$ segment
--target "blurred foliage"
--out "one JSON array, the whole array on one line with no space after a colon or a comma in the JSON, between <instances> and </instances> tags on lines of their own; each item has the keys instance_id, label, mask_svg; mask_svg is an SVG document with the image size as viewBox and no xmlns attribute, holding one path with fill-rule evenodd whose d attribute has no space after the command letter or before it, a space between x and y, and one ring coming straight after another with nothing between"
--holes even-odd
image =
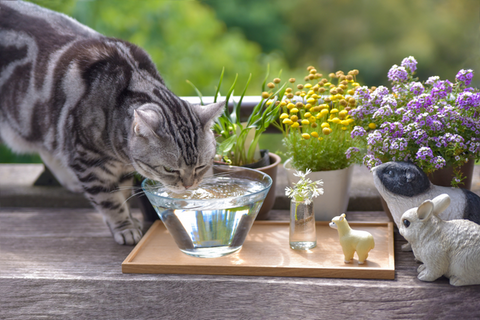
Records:
<instances>
[{"instance_id":1,"label":"blurred foliage","mask_svg":"<svg viewBox=\"0 0 480 320\"><path fill-rule=\"evenodd\" d=\"M284 51L287 47L286 39L293 38L294 34L286 18L287 12L290 7L289 1L275 0L242 0L238 1L232 0L227 1L217 0L202 0L201 2L211 6L219 19L225 22L229 30L240 29L248 39L257 42L262 48L263 52L270 52L275 50Z\"/></svg>"},{"instance_id":2,"label":"blurred foliage","mask_svg":"<svg viewBox=\"0 0 480 320\"><path fill-rule=\"evenodd\" d=\"M10 151L10 149L6 146L0 143L0 163L42 163L42 162L41 158L37 155L36 154L32 155L28 154L16 154Z\"/></svg>"},{"instance_id":3,"label":"blurred foliage","mask_svg":"<svg viewBox=\"0 0 480 320\"><path fill-rule=\"evenodd\" d=\"M370 85L387 84L387 72L392 65L411 55L415 56L421 67L416 74L423 80L432 75L453 80L457 71L462 68L469 68L480 72L480 0L411 0L395 1L373 0L152 0L145 1L89 0L31 0L39 5L67 14L103 34L132 42L145 49L152 57L168 86L178 95L195 95L193 89L185 82L188 78L206 95L213 95L221 70L225 67L225 83L230 84L238 72L240 84L245 82L249 74L253 75L248 94L258 94L268 63L273 76L283 69L284 76L299 78L306 66L315 64L323 74L338 70L360 69L361 82ZM480 73L474 77L473 85L480 86ZM4 158L0 152L0 163Z\"/></svg>"},{"instance_id":4,"label":"blurred foliage","mask_svg":"<svg viewBox=\"0 0 480 320\"><path fill-rule=\"evenodd\" d=\"M127 1L105 0L87 1L65 0L31 0L33 2L50 9L67 14L82 23L107 36L118 38L131 42L145 49L151 56L167 85L172 91L181 96L196 95L191 86L186 83L187 79L194 83L206 95L214 95L222 68L225 68L224 83L231 84L238 72L239 83L245 83L251 72L253 78L247 94L259 94L268 65L277 72L285 67L285 63L281 55L274 53L265 54L257 43L247 40L240 30L227 30L225 24L216 18L213 10L198 1L176 0ZM3 147L0 151L0 162L26 162L23 156L16 157Z\"/></svg>"},{"instance_id":5,"label":"blurred foliage","mask_svg":"<svg viewBox=\"0 0 480 320\"><path fill-rule=\"evenodd\" d=\"M37 4L48 9L59 12L69 15L71 15L76 5L76 0L27 0L28 2L32 2Z\"/></svg>"},{"instance_id":6,"label":"blurred foliage","mask_svg":"<svg viewBox=\"0 0 480 320\"><path fill-rule=\"evenodd\" d=\"M387 84L387 73L390 67L407 56L414 55L421 67L417 74L421 80L426 80L429 76L436 75L453 80L458 70L465 67L480 72L480 0L413 0L395 1L373 0L264 0L260 1L250 0L204 0L203 2L215 9L218 18L224 20L229 28L242 28L249 39L256 41L266 50L278 50L283 52L292 68L304 67L310 64L319 66L323 72L356 69L361 71L362 82L371 85ZM473 79L476 86L480 86L480 73ZM258 16L264 16L263 22L256 21ZM267 21L271 24L269 28L261 24ZM255 32L249 24L253 24L258 28ZM272 40L277 41L277 46L272 46Z\"/></svg>"},{"instance_id":7,"label":"blurred foliage","mask_svg":"<svg viewBox=\"0 0 480 320\"><path fill-rule=\"evenodd\" d=\"M133 43L145 49L151 56L170 89L178 95L182 96L195 94L191 86L186 83L187 78L208 95L213 95L221 70L225 67L225 82L232 82L237 72L240 79L246 80L251 72L255 75L252 88L259 88L268 63L278 71L284 64L282 58L274 53L265 55L258 44L247 40L241 32L234 30L228 31L223 23L217 19L212 9L196 1L181 1L161 0L140 2L136 1L99 0L95 1L78 1L72 16L82 23L105 35L122 39Z\"/></svg>"},{"instance_id":8,"label":"blurred foliage","mask_svg":"<svg viewBox=\"0 0 480 320\"><path fill-rule=\"evenodd\" d=\"M232 82L238 72L240 82L247 79L250 73L254 74L251 89L247 94L257 94L269 63L272 70L282 70L286 65L282 56L274 52L267 54L262 52L262 48L255 42L247 40L240 30L227 30L225 24L216 18L213 9L195 0L159 0L137 1L97 0L84 1L32 0L36 3L71 16L80 22L107 36L118 38L134 43L149 53L169 88L179 96L196 95L192 88L186 83L187 79L194 83L207 95L213 95L221 71L225 66L225 82Z\"/></svg>"}]
</instances>

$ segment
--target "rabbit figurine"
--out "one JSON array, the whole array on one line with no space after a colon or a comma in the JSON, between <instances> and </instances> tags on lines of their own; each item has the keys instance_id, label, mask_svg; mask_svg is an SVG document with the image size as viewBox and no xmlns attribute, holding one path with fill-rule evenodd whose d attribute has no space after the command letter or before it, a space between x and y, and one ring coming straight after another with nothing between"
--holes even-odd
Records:
<instances>
[{"instance_id":1,"label":"rabbit figurine","mask_svg":"<svg viewBox=\"0 0 480 320\"><path fill-rule=\"evenodd\" d=\"M431 200L426 200L419 206L408 210L402 215L399 232L410 244L416 258L424 263L418 267L418 279L425 281L433 281L442 276L449 278L451 285L456 286L480 284L480 225L468 220L460 219L446 221L439 218L439 214L446 210L450 204L450 198L448 194L442 194Z\"/></svg>"},{"instance_id":2,"label":"rabbit figurine","mask_svg":"<svg viewBox=\"0 0 480 320\"><path fill-rule=\"evenodd\" d=\"M442 220L464 219L468 219L480 225L480 197L468 190L464 189L432 185L426 174L417 166L413 163L409 162L388 162L372 168L374 184L378 191L387 204L396 225L400 228L402 214L410 208L417 207L425 200L432 199L441 194L448 194L453 204L439 215ZM410 251L410 245L408 244L401 248Z\"/></svg>"}]
</instances>

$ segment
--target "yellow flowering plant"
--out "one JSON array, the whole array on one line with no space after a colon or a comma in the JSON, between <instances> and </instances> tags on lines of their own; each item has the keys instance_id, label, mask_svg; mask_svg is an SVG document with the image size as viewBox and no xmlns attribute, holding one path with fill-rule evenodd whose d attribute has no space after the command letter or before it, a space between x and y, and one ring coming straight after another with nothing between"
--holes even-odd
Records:
<instances>
[{"instance_id":1,"label":"yellow flowering plant","mask_svg":"<svg viewBox=\"0 0 480 320\"><path fill-rule=\"evenodd\" d=\"M352 70L346 74L342 71L329 74L328 79L318 72L313 66L307 68L308 73L303 82L295 86L296 80L292 78L288 81L284 94L280 96L274 92L276 83L268 83L269 91L263 93L264 97L268 96L270 100L266 103L279 103L281 109L279 118L272 124L282 131L284 144L286 148L286 154L292 161L291 165L297 170L304 171L308 169L315 171L323 171L343 169L356 162L360 162L361 158L360 151L362 140L351 137L350 133L355 125L355 121L350 115L350 111L356 107L356 101L353 97L355 90L361 85L355 80L359 70Z\"/></svg>"}]
</instances>

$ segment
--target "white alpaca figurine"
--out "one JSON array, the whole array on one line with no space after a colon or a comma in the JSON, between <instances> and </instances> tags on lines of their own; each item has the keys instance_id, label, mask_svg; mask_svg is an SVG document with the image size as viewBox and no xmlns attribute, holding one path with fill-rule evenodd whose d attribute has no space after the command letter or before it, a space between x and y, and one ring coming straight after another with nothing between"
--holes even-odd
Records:
<instances>
[{"instance_id":1,"label":"white alpaca figurine","mask_svg":"<svg viewBox=\"0 0 480 320\"><path fill-rule=\"evenodd\" d=\"M446 221L437 216L450 205L450 197L446 194L442 194L431 200L426 200L417 208L413 208L405 212L402 216L399 231L411 245L415 257L424 263L418 267L418 279L425 281L433 281L443 275L450 279L450 284L456 286L480 284L480 225L468 220L461 219Z\"/></svg>"},{"instance_id":2,"label":"white alpaca figurine","mask_svg":"<svg viewBox=\"0 0 480 320\"><path fill-rule=\"evenodd\" d=\"M329 225L332 228L337 229L339 236L344 255L344 259L345 263L350 263L353 258L355 252L357 252L358 260L358 264L363 264L367 258L370 250L374 248L375 245L373 236L369 232L356 230L351 229L345 217L344 213L341 215L333 218Z\"/></svg>"}]
</instances>

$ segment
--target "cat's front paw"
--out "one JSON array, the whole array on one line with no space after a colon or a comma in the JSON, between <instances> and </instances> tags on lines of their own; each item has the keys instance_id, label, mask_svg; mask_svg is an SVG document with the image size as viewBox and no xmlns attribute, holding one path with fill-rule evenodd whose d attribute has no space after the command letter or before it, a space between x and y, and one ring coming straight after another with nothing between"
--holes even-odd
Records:
<instances>
[{"instance_id":1,"label":"cat's front paw","mask_svg":"<svg viewBox=\"0 0 480 320\"><path fill-rule=\"evenodd\" d=\"M114 233L114 238L117 243L123 245L134 245L138 243L142 237L143 235L142 231L137 229L127 229L119 231L118 231Z\"/></svg>"},{"instance_id":2,"label":"cat's front paw","mask_svg":"<svg viewBox=\"0 0 480 320\"><path fill-rule=\"evenodd\" d=\"M115 240L118 244L125 245L134 245L139 242L143 235L142 228L140 222L136 219L132 219L132 220L120 227L115 228L112 232Z\"/></svg>"}]
</instances>

